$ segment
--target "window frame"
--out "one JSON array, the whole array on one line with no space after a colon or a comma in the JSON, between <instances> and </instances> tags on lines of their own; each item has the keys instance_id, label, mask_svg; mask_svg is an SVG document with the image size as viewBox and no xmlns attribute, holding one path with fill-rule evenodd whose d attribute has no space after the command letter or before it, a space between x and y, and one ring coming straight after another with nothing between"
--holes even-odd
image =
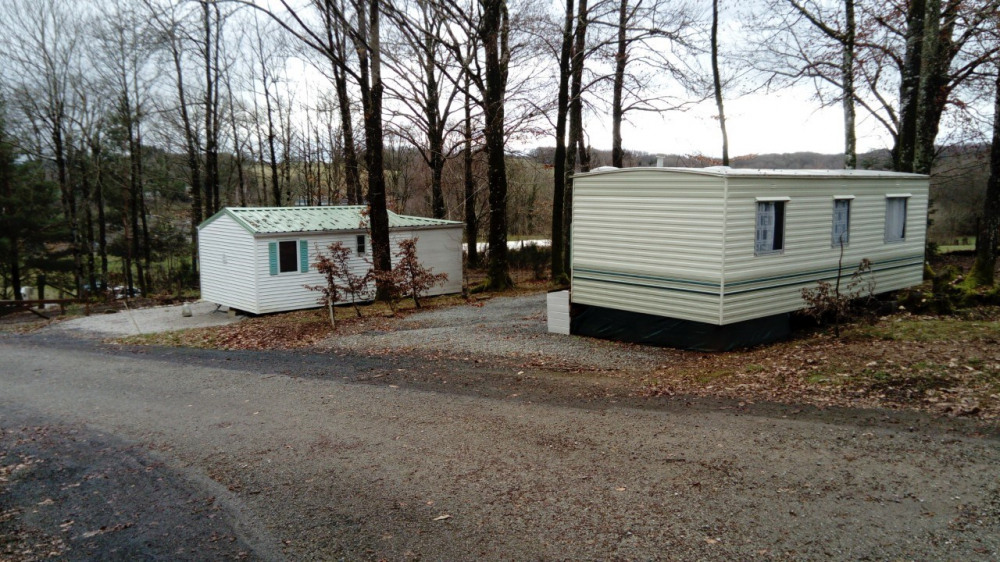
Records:
<instances>
[{"instance_id":1,"label":"window frame","mask_svg":"<svg viewBox=\"0 0 1000 562\"><path fill-rule=\"evenodd\" d=\"M908 202L913 194L906 193L904 194L886 194L885 199L884 230L884 244L891 244L907 242L907 221L909 217ZM900 231L897 237L895 233L890 233L890 219L891 205L896 201L902 202L902 216L899 222Z\"/></svg>"},{"instance_id":2,"label":"window frame","mask_svg":"<svg viewBox=\"0 0 1000 562\"><path fill-rule=\"evenodd\" d=\"M754 223L755 229L754 256L762 256L783 255L787 245L787 216L789 197L757 197L755 201ZM773 226L772 246L780 245L780 247L762 250L758 242L761 230L760 223L762 206L774 205L775 221Z\"/></svg>"},{"instance_id":3,"label":"window frame","mask_svg":"<svg viewBox=\"0 0 1000 562\"><path fill-rule=\"evenodd\" d=\"M358 256L362 256L366 254L367 248L367 242L365 234L356 235L356 253Z\"/></svg>"},{"instance_id":4,"label":"window frame","mask_svg":"<svg viewBox=\"0 0 1000 562\"><path fill-rule=\"evenodd\" d=\"M277 247L278 268L277 273L278 275L290 273L296 273L300 272L300 257L299 252L301 243L297 240L277 240ZM286 269L286 261L285 257L286 253L284 249L289 243L294 248L294 252L287 252L293 254L294 257L289 259L288 263L292 265L292 269Z\"/></svg>"},{"instance_id":5,"label":"window frame","mask_svg":"<svg viewBox=\"0 0 1000 562\"><path fill-rule=\"evenodd\" d=\"M842 202L846 203L846 219L842 247L850 247L851 218L852 202L856 197L852 195L844 195L842 196L834 196L833 201L833 212L831 230L831 248L837 248L841 247L841 243L838 239L836 231L837 227L837 204Z\"/></svg>"}]
</instances>

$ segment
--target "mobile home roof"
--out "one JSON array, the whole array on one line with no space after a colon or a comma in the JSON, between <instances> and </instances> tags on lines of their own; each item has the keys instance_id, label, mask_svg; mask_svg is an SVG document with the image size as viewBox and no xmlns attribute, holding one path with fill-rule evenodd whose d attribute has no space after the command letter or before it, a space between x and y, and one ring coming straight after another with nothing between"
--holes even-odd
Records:
<instances>
[{"instance_id":1,"label":"mobile home roof","mask_svg":"<svg viewBox=\"0 0 1000 562\"><path fill-rule=\"evenodd\" d=\"M733 168L722 166L701 168L655 167L642 167L624 168L602 167L586 173L576 174L576 177L585 177L614 174L644 172L703 175L719 177L778 177L801 178L805 177L826 178L886 178L909 179L927 179L926 175L885 171L863 170L791 169L751 169Z\"/></svg>"}]
</instances>

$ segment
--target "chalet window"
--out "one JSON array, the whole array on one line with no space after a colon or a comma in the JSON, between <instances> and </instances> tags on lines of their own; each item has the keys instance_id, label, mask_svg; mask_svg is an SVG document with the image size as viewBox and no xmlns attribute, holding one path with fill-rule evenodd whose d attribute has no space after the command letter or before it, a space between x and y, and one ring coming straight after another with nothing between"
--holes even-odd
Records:
<instances>
[{"instance_id":1,"label":"chalet window","mask_svg":"<svg viewBox=\"0 0 1000 562\"><path fill-rule=\"evenodd\" d=\"M294 272L298 270L298 245L296 241L281 241L279 244L279 273Z\"/></svg>"},{"instance_id":2,"label":"chalet window","mask_svg":"<svg viewBox=\"0 0 1000 562\"><path fill-rule=\"evenodd\" d=\"M357 255L364 255L366 251L366 240L365 235L357 235L356 240Z\"/></svg>"},{"instance_id":3,"label":"chalet window","mask_svg":"<svg viewBox=\"0 0 1000 562\"><path fill-rule=\"evenodd\" d=\"M780 253L784 250L785 213L785 206L786 200L757 201L755 247L755 255L764 255Z\"/></svg>"},{"instance_id":4,"label":"chalet window","mask_svg":"<svg viewBox=\"0 0 1000 562\"><path fill-rule=\"evenodd\" d=\"M886 197L885 230L884 239L886 243L905 241L906 235L907 203L909 195L898 196L890 195Z\"/></svg>"},{"instance_id":5,"label":"chalet window","mask_svg":"<svg viewBox=\"0 0 1000 562\"><path fill-rule=\"evenodd\" d=\"M293 240L289 241L268 242L268 263L270 275L277 275L281 273L300 272L307 272L309 268L308 240Z\"/></svg>"},{"instance_id":6,"label":"chalet window","mask_svg":"<svg viewBox=\"0 0 1000 562\"><path fill-rule=\"evenodd\" d=\"M834 199L832 230L832 238L831 243L833 247L848 246L850 239L850 218L851 198L847 197L839 197Z\"/></svg>"}]
</instances>

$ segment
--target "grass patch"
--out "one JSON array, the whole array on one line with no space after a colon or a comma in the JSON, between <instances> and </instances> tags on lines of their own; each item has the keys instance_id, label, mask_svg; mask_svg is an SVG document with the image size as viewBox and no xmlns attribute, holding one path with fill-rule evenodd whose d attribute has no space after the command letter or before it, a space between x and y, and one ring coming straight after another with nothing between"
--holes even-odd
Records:
<instances>
[{"instance_id":1,"label":"grass patch","mask_svg":"<svg viewBox=\"0 0 1000 562\"><path fill-rule=\"evenodd\" d=\"M950 317L910 316L886 317L873 326L858 324L850 326L844 333L845 339L877 339L889 341L929 342L944 341L995 341L1000 339L1000 321L976 320L968 320Z\"/></svg>"}]
</instances>

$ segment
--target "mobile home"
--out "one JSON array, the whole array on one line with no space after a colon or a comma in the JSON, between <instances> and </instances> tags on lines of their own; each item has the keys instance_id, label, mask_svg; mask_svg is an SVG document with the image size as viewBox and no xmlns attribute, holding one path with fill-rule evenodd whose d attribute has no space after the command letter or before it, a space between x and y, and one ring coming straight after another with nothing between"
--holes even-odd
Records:
<instances>
[{"instance_id":1,"label":"mobile home","mask_svg":"<svg viewBox=\"0 0 1000 562\"><path fill-rule=\"evenodd\" d=\"M324 277L313 267L318 255L338 240L353 252L351 268L360 275L368 270L371 259L371 242L365 225L364 206L328 206L324 207L224 208L199 225L199 251L202 299L245 312L260 314L317 307L320 294L305 287L325 284ZM429 295L460 292L462 285L462 222L401 215L389 212L391 251L396 252L398 240L417 237L417 257L423 265L437 273L447 273L448 279L444 284L433 287Z\"/></svg>"},{"instance_id":2,"label":"mobile home","mask_svg":"<svg viewBox=\"0 0 1000 562\"><path fill-rule=\"evenodd\" d=\"M700 349L725 349L775 340L787 335L789 313L806 306L800 291L822 280L835 281L842 262L842 276L849 277L863 259L871 260L876 293L916 286L922 281L928 197L928 177L924 175L854 170L761 170L721 168L658 168L602 169L575 176L573 188L571 246L571 333L637 342Z\"/></svg>"}]
</instances>

